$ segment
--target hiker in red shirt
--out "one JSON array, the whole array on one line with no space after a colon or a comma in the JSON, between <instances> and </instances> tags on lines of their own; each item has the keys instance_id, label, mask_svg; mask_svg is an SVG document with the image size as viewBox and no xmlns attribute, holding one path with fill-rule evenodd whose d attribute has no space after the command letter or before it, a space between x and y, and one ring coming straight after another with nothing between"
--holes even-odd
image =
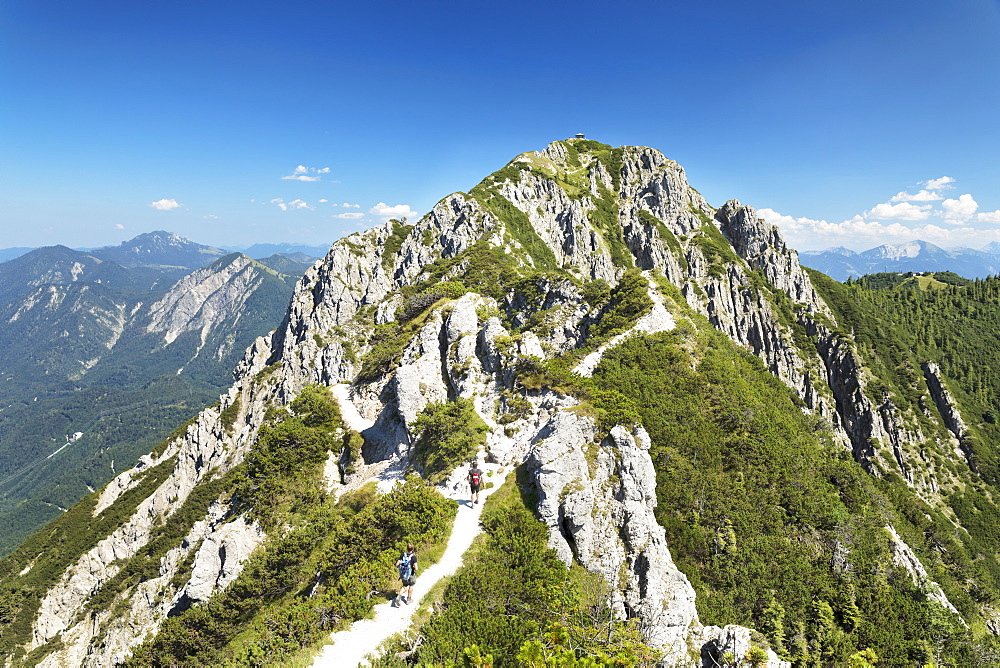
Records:
<instances>
[{"instance_id":1,"label":"hiker in red shirt","mask_svg":"<svg viewBox=\"0 0 1000 668\"><path fill-rule=\"evenodd\" d=\"M482 479L482 471L478 468L478 464L477 460L473 460L468 475L468 480L470 484L471 494L471 502L474 504L478 504L479 500L479 492Z\"/></svg>"}]
</instances>

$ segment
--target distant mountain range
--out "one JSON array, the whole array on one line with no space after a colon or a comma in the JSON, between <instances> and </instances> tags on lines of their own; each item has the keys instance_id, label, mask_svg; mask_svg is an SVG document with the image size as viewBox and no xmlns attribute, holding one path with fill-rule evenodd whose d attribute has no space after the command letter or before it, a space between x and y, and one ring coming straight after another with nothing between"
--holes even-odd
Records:
<instances>
[{"instance_id":1,"label":"distant mountain range","mask_svg":"<svg viewBox=\"0 0 1000 668\"><path fill-rule=\"evenodd\" d=\"M91 489L100 487L118 471L131 465L176 426L216 399L231 380L230 373L253 340L278 326L285 312L295 283L316 258L297 251L259 259L200 244L167 232L152 232L112 247L82 251L60 246L37 248L0 264L0 527L0 556ZM69 434L82 433L68 446Z\"/></svg>"},{"instance_id":2,"label":"distant mountain range","mask_svg":"<svg viewBox=\"0 0 1000 668\"><path fill-rule=\"evenodd\" d=\"M219 257L232 252L239 252L253 259L261 259L276 255L283 255L308 264L326 255L330 246L283 243L254 244L250 246L227 246L220 248L196 244L173 233L161 230L140 235L117 246L75 249L103 259L112 260L125 267L149 266L154 258L163 267L179 267L194 268L206 266ZM14 259L36 249L32 247L0 248L0 263Z\"/></svg>"},{"instance_id":3,"label":"distant mountain range","mask_svg":"<svg viewBox=\"0 0 1000 668\"><path fill-rule=\"evenodd\" d=\"M231 246L224 247L230 251L239 251L251 258L258 259L277 254L292 256L302 255L314 258L325 257L330 246L316 246L286 243L277 244L255 244L247 247Z\"/></svg>"},{"instance_id":4,"label":"distant mountain range","mask_svg":"<svg viewBox=\"0 0 1000 668\"><path fill-rule=\"evenodd\" d=\"M841 282L853 277L876 273L951 271L965 278L980 278L1000 274L1000 243L993 242L979 250L968 248L945 249L924 240L897 244L887 244L861 252L842 247L832 248L821 251L801 251L800 264L824 273ZM228 253L238 252L253 259L266 259L269 265L284 273L295 273L299 264L307 266L326 255L329 247L287 243L263 244L218 248L192 243L170 232L158 231L141 235L119 245L92 249L79 249L97 258L111 260L124 267L157 269L157 278L172 274L176 278L191 269L205 266ZM0 249L0 263L25 255L35 249L22 247ZM288 258L291 262L278 267L283 262L280 258Z\"/></svg>"},{"instance_id":5,"label":"distant mountain range","mask_svg":"<svg viewBox=\"0 0 1000 668\"><path fill-rule=\"evenodd\" d=\"M933 272L950 271L966 278L983 278L1000 273L1000 243L994 242L979 250L964 248L947 250L925 241L914 241L900 244L886 244L860 253L841 247L819 251L805 251L800 253L800 261L803 265L822 272L841 282L853 277L876 273L917 272Z\"/></svg>"}]
</instances>

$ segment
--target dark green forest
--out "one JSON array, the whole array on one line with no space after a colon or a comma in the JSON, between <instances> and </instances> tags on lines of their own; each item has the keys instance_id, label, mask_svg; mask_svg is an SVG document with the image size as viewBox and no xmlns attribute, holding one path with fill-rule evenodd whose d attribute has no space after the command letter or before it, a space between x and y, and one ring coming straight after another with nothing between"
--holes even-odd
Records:
<instances>
[{"instance_id":1,"label":"dark green forest","mask_svg":"<svg viewBox=\"0 0 1000 668\"><path fill-rule=\"evenodd\" d=\"M950 383L949 389L960 396L965 408L964 417L978 426L986 440L1000 442L1000 392L1000 278L970 280L948 275L934 274L938 282L926 288L905 281L890 285L878 275L847 282L843 296L868 314L879 313L878 324L905 346L916 359L937 361ZM991 464L990 481L997 481L996 464ZM877 346L878 337L872 336L865 342Z\"/></svg>"},{"instance_id":2,"label":"dark green forest","mask_svg":"<svg viewBox=\"0 0 1000 668\"><path fill-rule=\"evenodd\" d=\"M985 648L954 617L945 613L901 572L892 568L886 524L905 532L907 540L926 545L925 531L947 536L950 527L943 515L917 503L900 480L880 481L865 473L846 451L830 443L828 425L799 411L793 393L752 357L721 336L708 331L692 353L692 340L681 332L632 339L610 353L595 371L594 385L625 398L612 403L596 402L619 413L626 407L637 414L655 443L651 454L657 469L658 518L666 530L672 554L695 588L699 613L705 625L745 624L765 631L773 649L798 665L842 664L856 651L871 648L889 665L926 663L938 655L970 662ZM961 545L952 541L947 545L962 562L941 569L946 590L964 614L976 616L975 604L961 589L962 577L983 577L985 586L994 588L993 573L981 573ZM924 511L935 517L933 524L923 518Z\"/></svg>"}]
</instances>

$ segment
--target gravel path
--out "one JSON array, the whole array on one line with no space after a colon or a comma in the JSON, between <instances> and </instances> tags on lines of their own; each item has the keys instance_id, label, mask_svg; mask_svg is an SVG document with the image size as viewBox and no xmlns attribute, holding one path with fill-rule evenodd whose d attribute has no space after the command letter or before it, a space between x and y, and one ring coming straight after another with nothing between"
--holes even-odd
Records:
<instances>
[{"instance_id":1,"label":"gravel path","mask_svg":"<svg viewBox=\"0 0 1000 668\"><path fill-rule=\"evenodd\" d=\"M358 620L348 629L330 635L331 643L324 647L313 663L317 667L351 668L368 664L364 657L374 653L383 642L395 634L403 632L411 626L411 618L421 604L415 600L408 605L404 604L394 609L389 601L375 606L373 619ZM441 578L453 574L462 564L464 555L481 529L479 521L485 498L497 489L503 478L496 465L481 465L487 480L492 479L497 486L481 491L479 505L471 505L468 495L468 485L461 484L448 496L459 501L459 508L445 552L439 562L425 569L420 569L415 587L416 597L423 597Z\"/></svg>"},{"instance_id":2,"label":"gravel path","mask_svg":"<svg viewBox=\"0 0 1000 668\"><path fill-rule=\"evenodd\" d=\"M359 433L373 426L374 422L361 416L356 406L350 398L350 385L345 383L342 383L331 386L331 390L338 402L340 409L342 418L349 428L359 432Z\"/></svg>"}]
</instances>

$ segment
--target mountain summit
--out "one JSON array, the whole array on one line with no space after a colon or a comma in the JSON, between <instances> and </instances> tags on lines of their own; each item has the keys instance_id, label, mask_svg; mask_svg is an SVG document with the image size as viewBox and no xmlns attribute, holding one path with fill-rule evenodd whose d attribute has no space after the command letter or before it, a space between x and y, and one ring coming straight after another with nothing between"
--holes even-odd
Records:
<instances>
[{"instance_id":1,"label":"mountain summit","mask_svg":"<svg viewBox=\"0 0 1000 668\"><path fill-rule=\"evenodd\" d=\"M139 267L143 266L162 267L175 267L189 269L205 267L226 254L226 251L197 243L173 233L162 231L141 234L116 246L111 246L95 249L89 252L99 258L113 261L125 267Z\"/></svg>"},{"instance_id":2,"label":"mountain summit","mask_svg":"<svg viewBox=\"0 0 1000 668\"><path fill-rule=\"evenodd\" d=\"M80 665L249 664L280 660L369 614L396 587L387 573L408 541L428 556L439 553L458 508L436 490L463 496L469 459L488 460L494 488L482 515L483 539L445 588L429 593L430 617L386 652L384 662L443 663L476 656L510 666L584 655L625 657L629 665L816 664L843 664L875 655L890 665L995 656L985 629L996 622L991 527L955 519L963 498L949 492L985 486L970 429L937 366L893 358L890 364L850 335L866 325L836 282L803 269L777 230L735 200L716 209L688 184L684 170L657 150L570 139L522 154L468 191L447 196L417 222L394 221L340 240L300 279L282 326L250 346L220 402L25 544L0 567L6 592L19 592L0 648L14 659ZM974 502L988 517L999 511L984 493Z\"/></svg>"}]
</instances>

